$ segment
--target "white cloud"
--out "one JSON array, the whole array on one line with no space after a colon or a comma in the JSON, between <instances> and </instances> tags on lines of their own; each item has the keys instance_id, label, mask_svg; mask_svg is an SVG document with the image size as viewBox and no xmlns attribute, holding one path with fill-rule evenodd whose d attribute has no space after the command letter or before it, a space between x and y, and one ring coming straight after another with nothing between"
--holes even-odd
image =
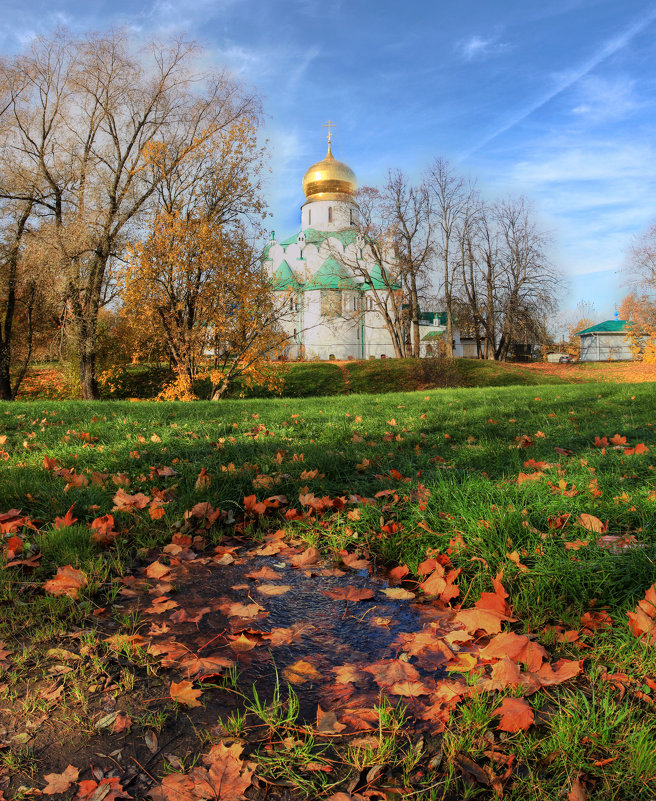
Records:
<instances>
[{"instance_id":1,"label":"white cloud","mask_svg":"<svg viewBox=\"0 0 656 801\"><path fill-rule=\"evenodd\" d=\"M505 43L501 42L495 37L484 38L478 35L472 35L472 36L459 42L456 47L461 56L467 61L472 61L498 54L509 46Z\"/></svg>"},{"instance_id":2,"label":"white cloud","mask_svg":"<svg viewBox=\"0 0 656 801\"><path fill-rule=\"evenodd\" d=\"M581 80L579 88L578 104L572 109L572 113L583 120L595 123L612 119L620 119L630 115L642 106L635 95L635 82L629 78L620 76L610 79L590 75Z\"/></svg>"}]
</instances>

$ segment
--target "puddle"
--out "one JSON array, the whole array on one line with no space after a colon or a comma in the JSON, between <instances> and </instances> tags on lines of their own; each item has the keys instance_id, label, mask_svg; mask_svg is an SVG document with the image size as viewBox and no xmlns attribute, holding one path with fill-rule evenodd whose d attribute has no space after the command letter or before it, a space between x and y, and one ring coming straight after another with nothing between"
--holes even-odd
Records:
<instances>
[{"instance_id":1,"label":"puddle","mask_svg":"<svg viewBox=\"0 0 656 801\"><path fill-rule=\"evenodd\" d=\"M383 576L369 575L367 570L338 569L323 562L295 568L291 563L302 551L278 542L280 552L261 556L244 546L223 546L215 556L201 553L194 559L172 560L170 571L157 580L148 580L142 573L127 579L119 605L121 612L137 612L141 623L139 633L153 652L163 656L164 664L172 669L171 678L220 683L221 663L231 660L239 672L238 689L250 697L253 684L262 698L271 699L278 679L281 685L291 684L300 699L300 722L315 723L318 709L342 710L372 708L386 694L394 704L401 700L412 707L419 701L412 693L423 696L424 704L436 681L448 676L443 667L452 654L437 642L449 629L450 613L440 601L425 603L411 597L400 600L391 599L383 592L391 586ZM225 690L217 688L202 695L209 717L226 704ZM428 628L434 633L435 648L421 644L407 648L407 638ZM404 693L396 682L419 682Z\"/></svg>"}]
</instances>

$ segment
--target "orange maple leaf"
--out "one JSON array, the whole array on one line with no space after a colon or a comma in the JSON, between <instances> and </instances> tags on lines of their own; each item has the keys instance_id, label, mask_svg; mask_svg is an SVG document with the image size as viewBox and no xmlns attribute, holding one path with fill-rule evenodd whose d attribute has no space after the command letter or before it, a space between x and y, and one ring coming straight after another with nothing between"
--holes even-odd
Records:
<instances>
[{"instance_id":1,"label":"orange maple leaf","mask_svg":"<svg viewBox=\"0 0 656 801\"><path fill-rule=\"evenodd\" d=\"M387 660L383 659L376 662L364 668L365 671L371 673L377 684L382 687L390 687L397 682L410 681L419 681L420 676L417 670L407 662L397 659L391 659Z\"/></svg>"},{"instance_id":2,"label":"orange maple leaf","mask_svg":"<svg viewBox=\"0 0 656 801\"><path fill-rule=\"evenodd\" d=\"M656 644L656 582L646 592L644 598L639 601L633 612L628 612L629 626L633 634L643 641L650 645Z\"/></svg>"},{"instance_id":3,"label":"orange maple leaf","mask_svg":"<svg viewBox=\"0 0 656 801\"><path fill-rule=\"evenodd\" d=\"M144 509L150 502L150 497L142 493L138 493L131 495L121 488L120 487L113 499L115 505L113 511L119 510Z\"/></svg>"},{"instance_id":4,"label":"orange maple leaf","mask_svg":"<svg viewBox=\"0 0 656 801\"><path fill-rule=\"evenodd\" d=\"M360 589L353 587L349 587L345 588L337 588L330 590L326 590L322 591L324 595L334 600L344 600L350 602L357 602L369 599L374 596L374 591L371 589Z\"/></svg>"},{"instance_id":5,"label":"orange maple leaf","mask_svg":"<svg viewBox=\"0 0 656 801\"><path fill-rule=\"evenodd\" d=\"M90 526L93 532L91 539L98 544L108 544L112 542L119 536L119 532L114 530L114 517L110 514L106 514L93 520Z\"/></svg>"},{"instance_id":6,"label":"orange maple leaf","mask_svg":"<svg viewBox=\"0 0 656 801\"><path fill-rule=\"evenodd\" d=\"M426 695L429 693L429 689L421 681L403 681L399 682L395 682L391 687L390 690L393 694L405 697L417 697L422 695Z\"/></svg>"},{"instance_id":7,"label":"orange maple leaf","mask_svg":"<svg viewBox=\"0 0 656 801\"><path fill-rule=\"evenodd\" d=\"M87 576L83 571L75 569L71 564L58 568L55 578L45 582L44 587L45 591L54 595L66 595L71 598L77 598L79 589L86 586L88 582Z\"/></svg>"},{"instance_id":8,"label":"orange maple leaf","mask_svg":"<svg viewBox=\"0 0 656 801\"><path fill-rule=\"evenodd\" d=\"M320 679L321 675L314 665L307 660L299 659L294 663L285 668L282 672L283 678L288 682L294 684L302 684L308 681Z\"/></svg>"},{"instance_id":9,"label":"orange maple leaf","mask_svg":"<svg viewBox=\"0 0 656 801\"><path fill-rule=\"evenodd\" d=\"M517 663L524 664L527 670L534 672L538 670L542 664L548 657L547 651L539 644L530 640L527 636L516 634L512 632L502 632L493 637L487 645L479 651L479 657L485 660L498 659L506 657Z\"/></svg>"},{"instance_id":10,"label":"orange maple leaf","mask_svg":"<svg viewBox=\"0 0 656 801\"><path fill-rule=\"evenodd\" d=\"M191 707L198 707L202 704L198 699L203 691L199 689L193 689L193 682L186 680L179 682L172 682L170 688L170 697L175 701L181 704Z\"/></svg>"},{"instance_id":11,"label":"orange maple leaf","mask_svg":"<svg viewBox=\"0 0 656 801\"><path fill-rule=\"evenodd\" d=\"M158 580L170 572L170 568L167 566L156 560L156 561L150 564L144 571L145 575L150 578Z\"/></svg>"},{"instance_id":12,"label":"orange maple leaf","mask_svg":"<svg viewBox=\"0 0 656 801\"><path fill-rule=\"evenodd\" d=\"M491 672L490 677L482 680L477 686L489 691L498 690L503 690L509 687L515 687L519 685L521 676L521 672L517 664L505 656L493 666Z\"/></svg>"},{"instance_id":13,"label":"orange maple leaf","mask_svg":"<svg viewBox=\"0 0 656 801\"><path fill-rule=\"evenodd\" d=\"M301 553L291 557L290 562L293 567L304 567L316 564L320 558L320 553L317 548L311 547Z\"/></svg>"},{"instance_id":14,"label":"orange maple leaf","mask_svg":"<svg viewBox=\"0 0 656 801\"><path fill-rule=\"evenodd\" d=\"M495 710L494 715L501 718L497 728L502 731L513 733L522 730L526 730L534 723L534 714L526 700L522 698L511 698L509 697L504 699L501 705Z\"/></svg>"},{"instance_id":15,"label":"orange maple leaf","mask_svg":"<svg viewBox=\"0 0 656 801\"><path fill-rule=\"evenodd\" d=\"M259 515L263 515L266 511L266 505L261 502L257 502L257 498L255 494L247 496L244 497L244 508L246 513L250 514Z\"/></svg>"},{"instance_id":16,"label":"orange maple leaf","mask_svg":"<svg viewBox=\"0 0 656 801\"><path fill-rule=\"evenodd\" d=\"M58 530L64 527L70 526L77 522L77 518L73 517L72 511L75 505L76 504L72 504L67 511L63 517L55 517L54 528Z\"/></svg>"},{"instance_id":17,"label":"orange maple leaf","mask_svg":"<svg viewBox=\"0 0 656 801\"><path fill-rule=\"evenodd\" d=\"M132 797L126 792L125 792L117 777L104 778L97 782L93 780L84 780L79 783L78 788L78 792L75 797L75 801L93 801L94 798L99 798L105 801L114 801L117 799L129 799Z\"/></svg>"},{"instance_id":18,"label":"orange maple leaf","mask_svg":"<svg viewBox=\"0 0 656 801\"><path fill-rule=\"evenodd\" d=\"M542 686L550 686L562 683L578 675L582 672L582 665L584 660L576 660L560 659L553 666L548 663L544 663L536 674Z\"/></svg>"}]
</instances>

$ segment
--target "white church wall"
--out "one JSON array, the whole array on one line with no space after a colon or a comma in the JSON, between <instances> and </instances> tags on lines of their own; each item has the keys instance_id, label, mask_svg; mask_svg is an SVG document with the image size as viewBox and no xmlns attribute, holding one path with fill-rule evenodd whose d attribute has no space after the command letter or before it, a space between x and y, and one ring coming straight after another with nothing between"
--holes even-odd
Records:
<instances>
[{"instance_id":1,"label":"white church wall","mask_svg":"<svg viewBox=\"0 0 656 801\"><path fill-rule=\"evenodd\" d=\"M341 200L313 200L305 203L301 210L301 229L312 228L321 231L336 231L357 225L358 213L357 203Z\"/></svg>"}]
</instances>

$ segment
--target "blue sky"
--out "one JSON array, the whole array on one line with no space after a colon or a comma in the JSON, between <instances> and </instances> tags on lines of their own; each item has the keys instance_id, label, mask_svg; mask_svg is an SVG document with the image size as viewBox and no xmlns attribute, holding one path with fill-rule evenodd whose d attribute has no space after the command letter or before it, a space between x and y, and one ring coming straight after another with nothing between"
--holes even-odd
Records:
<instances>
[{"instance_id":1,"label":"blue sky","mask_svg":"<svg viewBox=\"0 0 656 801\"><path fill-rule=\"evenodd\" d=\"M223 63L262 94L272 155L268 192L275 230L284 235L298 227L302 172L325 153L325 120L335 120L334 153L354 169L361 185L379 183L389 167L399 167L414 178L437 155L448 159L464 173L476 178L484 195L491 198L523 193L533 200L542 223L553 235L552 259L568 277L569 289L562 308L572 308L581 298L594 302L599 320L610 316L627 289L622 271L631 241L656 215L656 2L605 0L461 0L457 4L427 0L212 0L143 2L120 0L2 0L2 52L15 52L35 34L49 32L60 23L75 31L125 25L141 35L186 32L206 46L215 60Z\"/></svg>"}]
</instances>

